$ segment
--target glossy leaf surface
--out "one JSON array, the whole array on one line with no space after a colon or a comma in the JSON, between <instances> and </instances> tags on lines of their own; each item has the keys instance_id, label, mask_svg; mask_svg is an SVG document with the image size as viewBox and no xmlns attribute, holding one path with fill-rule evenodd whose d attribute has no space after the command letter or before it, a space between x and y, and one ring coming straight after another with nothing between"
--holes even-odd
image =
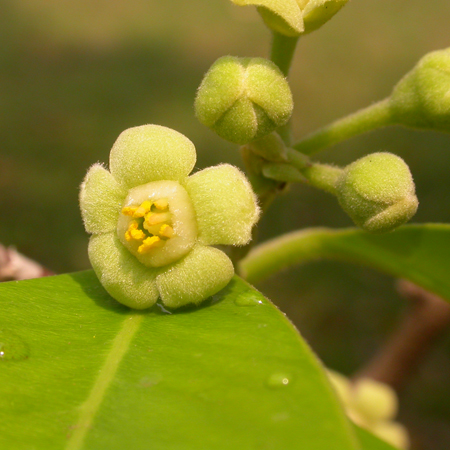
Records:
<instances>
[{"instance_id":1,"label":"glossy leaf surface","mask_svg":"<svg viewBox=\"0 0 450 450\"><path fill-rule=\"evenodd\" d=\"M19 450L103 450L137 450L260 449L357 450L359 445L328 383L320 364L290 322L258 292L237 277L202 307L169 313L158 307L147 312L133 311L117 303L105 292L92 271L19 282L1 283L0 288L0 448Z\"/></svg>"}]
</instances>

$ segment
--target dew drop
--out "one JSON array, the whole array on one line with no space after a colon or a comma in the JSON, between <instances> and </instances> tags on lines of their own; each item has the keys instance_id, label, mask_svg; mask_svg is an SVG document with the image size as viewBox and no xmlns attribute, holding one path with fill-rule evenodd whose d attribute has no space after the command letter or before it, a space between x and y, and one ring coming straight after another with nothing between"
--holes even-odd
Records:
<instances>
[{"instance_id":1,"label":"dew drop","mask_svg":"<svg viewBox=\"0 0 450 450\"><path fill-rule=\"evenodd\" d=\"M0 329L0 361L15 360L22 360L28 358L29 354L29 349L26 343L16 334L8 330L4 329Z\"/></svg>"},{"instance_id":2,"label":"dew drop","mask_svg":"<svg viewBox=\"0 0 450 450\"><path fill-rule=\"evenodd\" d=\"M256 295L257 294L245 293L247 294L242 294L237 296L234 300L234 303L238 306L256 306L263 303L260 296Z\"/></svg>"},{"instance_id":3,"label":"dew drop","mask_svg":"<svg viewBox=\"0 0 450 450\"><path fill-rule=\"evenodd\" d=\"M269 376L266 382L267 386L271 388L278 388L282 387L287 386L291 384L292 380L291 376L285 373L274 373Z\"/></svg>"}]
</instances>

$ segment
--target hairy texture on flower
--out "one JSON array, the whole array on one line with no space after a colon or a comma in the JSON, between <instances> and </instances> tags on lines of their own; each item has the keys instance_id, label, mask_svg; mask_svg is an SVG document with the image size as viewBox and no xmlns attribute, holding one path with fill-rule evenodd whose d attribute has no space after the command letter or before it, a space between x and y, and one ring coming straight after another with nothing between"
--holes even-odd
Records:
<instances>
[{"instance_id":1,"label":"hairy texture on flower","mask_svg":"<svg viewBox=\"0 0 450 450\"><path fill-rule=\"evenodd\" d=\"M126 190L122 188L108 170L99 164L94 164L90 169L83 182L80 192L80 205L85 228L88 233L100 233L114 230L117 225L117 223L123 199L126 194ZM112 201L115 205L115 208L112 207Z\"/></svg>"},{"instance_id":2,"label":"hairy texture on flower","mask_svg":"<svg viewBox=\"0 0 450 450\"><path fill-rule=\"evenodd\" d=\"M398 402L397 397L393 389L387 385L368 378L362 378L353 383L342 375L336 372L329 370L328 372L329 378L350 419L360 426L370 431L382 439L388 442L394 446L406 450L409 446L409 440L408 433L405 427L399 423L393 420L397 414L398 408Z\"/></svg>"},{"instance_id":3,"label":"hairy texture on flower","mask_svg":"<svg viewBox=\"0 0 450 450\"><path fill-rule=\"evenodd\" d=\"M254 207L256 201L256 197L243 173L234 167L226 164L208 168L189 177L186 184L187 189L193 202L196 206L197 218L198 223L203 225L202 230L199 234L199 241L204 244L209 245L223 244L230 245L244 245L251 240L251 229L245 224L257 222L259 217L259 209ZM233 227L229 226L227 219L224 215L224 212L234 218ZM221 204L217 203L218 194L222 199ZM206 226L210 221L212 226Z\"/></svg>"},{"instance_id":4,"label":"hairy texture on flower","mask_svg":"<svg viewBox=\"0 0 450 450\"><path fill-rule=\"evenodd\" d=\"M390 105L393 121L400 124L416 128L427 129L446 132L450 132L450 48L433 52L424 56L412 70L401 79L394 89L390 99Z\"/></svg>"},{"instance_id":5,"label":"hairy texture on flower","mask_svg":"<svg viewBox=\"0 0 450 450\"><path fill-rule=\"evenodd\" d=\"M153 125L149 126L139 127L139 132L133 127L122 132L114 144L110 154L110 167L111 173L119 183L129 188L144 184L150 181L167 180L167 179L179 181L184 179L194 167L196 160L196 152L193 143L179 132L162 126ZM170 165L166 164L170 160Z\"/></svg>"},{"instance_id":6,"label":"hairy texture on flower","mask_svg":"<svg viewBox=\"0 0 450 450\"><path fill-rule=\"evenodd\" d=\"M215 244L245 245L251 238L251 230L260 215L255 196L247 180L237 168L227 165L209 168L189 177L196 160L195 148L187 138L173 130L155 125L146 125L125 130L113 146L110 157L111 173L99 164L92 165L81 186L80 205L86 230L92 234L89 246L89 256L93 267L102 285L116 300L132 308L143 309L150 307L160 298L166 306L176 308L190 303L198 304L224 287L234 274L233 265L224 252L208 246Z\"/></svg>"},{"instance_id":7,"label":"hairy texture on flower","mask_svg":"<svg viewBox=\"0 0 450 450\"><path fill-rule=\"evenodd\" d=\"M157 277L157 284L162 300L167 307L176 308L187 303L191 303L198 304L218 291L226 286L234 273L234 268L229 258L221 251L215 248L198 245L178 264L167 270ZM211 278L215 280L214 284L207 284L199 285L196 281L200 270L204 278Z\"/></svg>"},{"instance_id":8,"label":"hairy texture on flower","mask_svg":"<svg viewBox=\"0 0 450 450\"><path fill-rule=\"evenodd\" d=\"M195 102L195 109L197 117L201 123L213 129L218 135L227 140L240 144L245 144L268 134L276 128L285 124L289 119L292 113L293 105L292 95L288 84L282 73L275 64L262 58L240 58L229 56L225 56L216 61L206 74L199 88Z\"/></svg>"},{"instance_id":9,"label":"hairy texture on flower","mask_svg":"<svg viewBox=\"0 0 450 450\"><path fill-rule=\"evenodd\" d=\"M417 210L418 202L415 192L415 186L409 169L405 162L398 156L388 153L375 153L366 156L345 167L338 181L336 191L338 199L342 207L357 225L370 232L385 232L390 231L410 220Z\"/></svg>"}]
</instances>

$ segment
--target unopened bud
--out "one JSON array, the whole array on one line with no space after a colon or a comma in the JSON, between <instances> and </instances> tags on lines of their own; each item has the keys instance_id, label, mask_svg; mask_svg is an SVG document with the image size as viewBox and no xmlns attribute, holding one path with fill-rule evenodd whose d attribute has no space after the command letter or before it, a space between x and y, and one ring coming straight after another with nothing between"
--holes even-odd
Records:
<instances>
[{"instance_id":1,"label":"unopened bud","mask_svg":"<svg viewBox=\"0 0 450 450\"><path fill-rule=\"evenodd\" d=\"M417 210L418 202L415 192L415 186L409 169L405 162L398 156L388 153L375 153L366 156L345 167L337 183L337 196L342 207L356 224L367 231L377 233L390 231L410 220Z\"/></svg>"},{"instance_id":2,"label":"unopened bud","mask_svg":"<svg viewBox=\"0 0 450 450\"><path fill-rule=\"evenodd\" d=\"M395 88L390 98L390 105L393 121L400 124L416 128L428 129L446 132L450 132L450 48L430 53L424 56L412 70L401 79Z\"/></svg>"},{"instance_id":3,"label":"unopened bud","mask_svg":"<svg viewBox=\"0 0 450 450\"><path fill-rule=\"evenodd\" d=\"M196 115L200 122L214 130L219 136L234 143L245 144L269 134L278 127L286 124L292 114L293 104L292 95L288 84L282 73L275 64L262 58L240 58L229 56L225 56L216 61L205 76L199 88L195 102Z\"/></svg>"}]
</instances>

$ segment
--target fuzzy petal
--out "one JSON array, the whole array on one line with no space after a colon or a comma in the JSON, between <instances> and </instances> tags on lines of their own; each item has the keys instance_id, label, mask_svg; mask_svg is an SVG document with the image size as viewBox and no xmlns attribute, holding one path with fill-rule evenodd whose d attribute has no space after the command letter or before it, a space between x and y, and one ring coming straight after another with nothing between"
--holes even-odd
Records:
<instances>
[{"instance_id":1,"label":"fuzzy petal","mask_svg":"<svg viewBox=\"0 0 450 450\"><path fill-rule=\"evenodd\" d=\"M218 59L211 67L205 76L198 90L195 102L195 108L197 116L201 123L209 127L213 127L216 123L233 105L243 95L245 87L244 83L245 75L245 68L239 63L239 59L231 56L225 56Z\"/></svg>"},{"instance_id":2,"label":"fuzzy petal","mask_svg":"<svg viewBox=\"0 0 450 450\"><path fill-rule=\"evenodd\" d=\"M155 125L145 125L128 129L121 133L112 148L110 155L110 171L120 184L129 189L152 181L169 180L179 181L185 178L192 170L196 161L196 152L193 143L182 134L166 127Z\"/></svg>"},{"instance_id":3,"label":"fuzzy petal","mask_svg":"<svg viewBox=\"0 0 450 450\"><path fill-rule=\"evenodd\" d=\"M227 164L223 164L205 169L188 178L186 182L186 188L190 196L196 212L199 235L199 243L206 245L214 245L218 244L229 245L244 245L250 241L252 228L259 218L259 210L256 198L249 183L243 173L237 168Z\"/></svg>"},{"instance_id":4,"label":"fuzzy petal","mask_svg":"<svg viewBox=\"0 0 450 450\"><path fill-rule=\"evenodd\" d=\"M143 266L120 242L117 238L114 232L105 234L93 235L90 240L88 251L91 264L101 283L108 293L116 300L125 305L135 309L143 309L151 307L157 300L159 296L155 280L159 270Z\"/></svg>"},{"instance_id":5,"label":"fuzzy petal","mask_svg":"<svg viewBox=\"0 0 450 450\"><path fill-rule=\"evenodd\" d=\"M156 280L162 301L167 307L176 308L190 303L199 304L225 287L231 279L234 273L234 269L231 260L221 251L215 248L196 245L193 249L187 256L159 275Z\"/></svg>"},{"instance_id":6,"label":"fuzzy petal","mask_svg":"<svg viewBox=\"0 0 450 450\"><path fill-rule=\"evenodd\" d=\"M247 67L246 74L247 78L246 83L247 95L249 99L262 108L269 118L273 121L276 126L284 125L290 119L293 109L293 101L291 91L288 83L281 72L275 64L262 58L252 58Z\"/></svg>"},{"instance_id":7,"label":"fuzzy petal","mask_svg":"<svg viewBox=\"0 0 450 450\"><path fill-rule=\"evenodd\" d=\"M80 206L85 228L88 233L101 233L113 231L117 227L117 223L121 206L127 192L119 185L111 174L101 164L94 164L89 170L85 177L80 189Z\"/></svg>"}]
</instances>

